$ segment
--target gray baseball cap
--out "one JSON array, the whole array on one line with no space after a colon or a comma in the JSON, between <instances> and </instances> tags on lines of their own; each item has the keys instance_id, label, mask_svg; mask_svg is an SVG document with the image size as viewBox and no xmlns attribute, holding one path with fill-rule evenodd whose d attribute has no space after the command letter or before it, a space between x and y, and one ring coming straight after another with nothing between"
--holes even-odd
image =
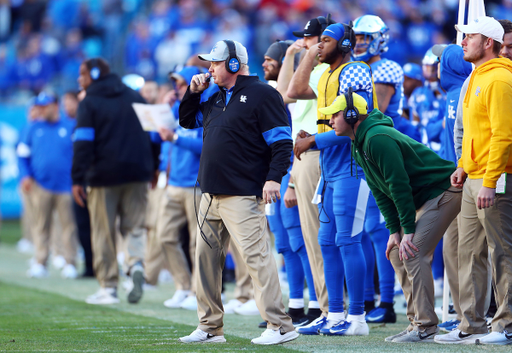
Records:
<instances>
[{"instance_id":1,"label":"gray baseball cap","mask_svg":"<svg viewBox=\"0 0 512 353\"><path fill-rule=\"evenodd\" d=\"M204 61L216 62L221 61L226 61L229 57L229 50L227 44L223 41L218 41L215 45L209 54L202 54L198 55L198 58ZM238 59L241 64L248 64L248 56L246 48L240 43L236 41L233 41L235 45L235 53Z\"/></svg>"}]
</instances>

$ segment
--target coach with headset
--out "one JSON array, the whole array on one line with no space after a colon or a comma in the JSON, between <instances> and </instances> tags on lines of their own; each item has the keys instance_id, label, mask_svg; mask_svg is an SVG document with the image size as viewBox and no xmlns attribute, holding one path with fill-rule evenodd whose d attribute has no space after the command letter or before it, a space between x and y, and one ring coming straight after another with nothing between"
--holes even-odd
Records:
<instances>
[{"instance_id":1,"label":"coach with headset","mask_svg":"<svg viewBox=\"0 0 512 353\"><path fill-rule=\"evenodd\" d=\"M198 182L203 193L198 213L198 232L203 240L197 240L196 257L197 275L196 279L199 325L197 329L188 336L179 339L183 343L214 342L226 342L223 333L223 305L221 299L222 274L229 235L234 246L239 250L253 280L255 301L262 317L267 323L267 329L260 337L253 339L251 343L268 345L283 343L297 338L291 319L286 315L275 262L267 236L267 223L264 210L265 204L275 202L280 196L280 183L288 168L292 149L291 131L281 94L255 76L249 76L247 49L238 42L226 40L217 42L209 54L198 55L200 59L211 63L208 73L194 76L180 106L180 126L187 128L204 127L204 139L198 176ZM204 103L200 103L202 92L209 87L210 76L221 89Z\"/></svg>"},{"instance_id":2,"label":"coach with headset","mask_svg":"<svg viewBox=\"0 0 512 353\"><path fill-rule=\"evenodd\" d=\"M330 121L337 135L349 137L352 141L353 153L356 163L363 168L368 184L385 219L390 234L386 252L399 278L408 306L412 308L414 314L409 317L410 325L403 331L385 339L397 343L432 342L439 331L438 318L434 310L434 291L431 264L435 248L450 224L460 211L462 195L460 191L450 185L450 177L455 168L454 163L443 159L427 147L394 129L392 119L376 109L369 111L367 101L362 97L350 90L346 93L341 95L328 107L319 109L320 113L333 117Z\"/></svg>"},{"instance_id":3,"label":"coach with headset","mask_svg":"<svg viewBox=\"0 0 512 353\"><path fill-rule=\"evenodd\" d=\"M94 270L101 287L99 291L85 299L88 304L111 304L120 303L117 296L118 274L117 254L115 242L116 216L120 217L120 229L126 243L129 272L135 285L128 296L129 303L136 303L141 299L144 277L142 264L144 255L145 241L144 219L147 200L148 184L156 173L158 165L159 145L151 143L149 134L144 131L132 107L132 103L146 103L140 94L124 85L118 76L110 72L109 64L100 57L84 61L80 67L78 82L82 89L86 91L86 96L79 104L77 114L77 124L74 136L74 154L72 170L73 188L73 195L77 203L83 207L86 197L90 215ZM87 185L87 195L82 185Z\"/></svg>"}]
</instances>

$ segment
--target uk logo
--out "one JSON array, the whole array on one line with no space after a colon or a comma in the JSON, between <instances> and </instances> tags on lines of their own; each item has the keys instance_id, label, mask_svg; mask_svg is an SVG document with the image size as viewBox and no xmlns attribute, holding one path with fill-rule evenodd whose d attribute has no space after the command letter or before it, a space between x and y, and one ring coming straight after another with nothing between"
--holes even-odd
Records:
<instances>
[{"instance_id":1,"label":"uk logo","mask_svg":"<svg viewBox=\"0 0 512 353\"><path fill-rule=\"evenodd\" d=\"M308 23L306 25L304 29L308 29L308 28L310 25L310 21L308 21Z\"/></svg>"},{"instance_id":2,"label":"uk logo","mask_svg":"<svg viewBox=\"0 0 512 353\"><path fill-rule=\"evenodd\" d=\"M475 92L476 96L479 96L480 91L481 93L481 88L478 86L476 90L476 94Z\"/></svg>"},{"instance_id":3,"label":"uk logo","mask_svg":"<svg viewBox=\"0 0 512 353\"><path fill-rule=\"evenodd\" d=\"M240 100L240 102L245 103L247 102L247 97L245 95L241 95Z\"/></svg>"}]
</instances>

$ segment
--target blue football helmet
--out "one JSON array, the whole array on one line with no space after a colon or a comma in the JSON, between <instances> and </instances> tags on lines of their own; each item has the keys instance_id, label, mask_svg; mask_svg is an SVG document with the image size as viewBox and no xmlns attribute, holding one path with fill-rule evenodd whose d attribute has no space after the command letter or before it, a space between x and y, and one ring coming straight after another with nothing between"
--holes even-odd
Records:
<instances>
[{"instance_id":1,"label":"blue football helmet","mask_svg":"<svg viewBox=\"0 0 512 353\"><path fill-rule=\"evenodd\" d=\"M365 15L356 19L354 23L353 29L356 35L365 35L365 44L356 44L356 45L352 52L352 60L367 61L372 57L384 53L388 50L389 34L387 33L389 29L379 16L372 15ZM363 53L357 54L355 53L362 48L367 49Z\"/></svg>"},{"instance_id":2,"label":"blue football helmet","mask_svg":"<svg viewBox=\"0 0 512 353\"><path fill-rule=\"evenodd\" d=\"M426 53L423 58L422 61L422 66L423 76L427 81L434 82L438 80L437 73L437 69L439 62L439 58L435 55L433 54L432 49L431 47Z\"/></svg>"}]
</instances>

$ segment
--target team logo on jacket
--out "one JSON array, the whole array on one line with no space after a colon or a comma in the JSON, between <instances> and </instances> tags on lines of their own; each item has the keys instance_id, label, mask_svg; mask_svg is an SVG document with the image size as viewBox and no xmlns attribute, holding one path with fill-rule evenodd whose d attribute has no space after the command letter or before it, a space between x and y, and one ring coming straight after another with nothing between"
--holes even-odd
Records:
<instances>
[{"instance_id":1,"label":"team logo on jacket","mask_svg":"<svg viewBox=\"0 0 512 353\"><path fill-rule=\"evenodd\" d=\"M241 95L240 100L240 102L245 103L247 102L247 97L245 95Z\"/></svg>"},{"instance_id":2,"label":"team logo on jacket","mask_svg":"<svg viewBox=\"0 0 512 353\"><path fill-rule=\"evenodd\" d=\"M478 86L476 90L476 94L475 92L476 96L479 96L480 91L481 93L481 88Z\"/></svg>"}]
</instances>

